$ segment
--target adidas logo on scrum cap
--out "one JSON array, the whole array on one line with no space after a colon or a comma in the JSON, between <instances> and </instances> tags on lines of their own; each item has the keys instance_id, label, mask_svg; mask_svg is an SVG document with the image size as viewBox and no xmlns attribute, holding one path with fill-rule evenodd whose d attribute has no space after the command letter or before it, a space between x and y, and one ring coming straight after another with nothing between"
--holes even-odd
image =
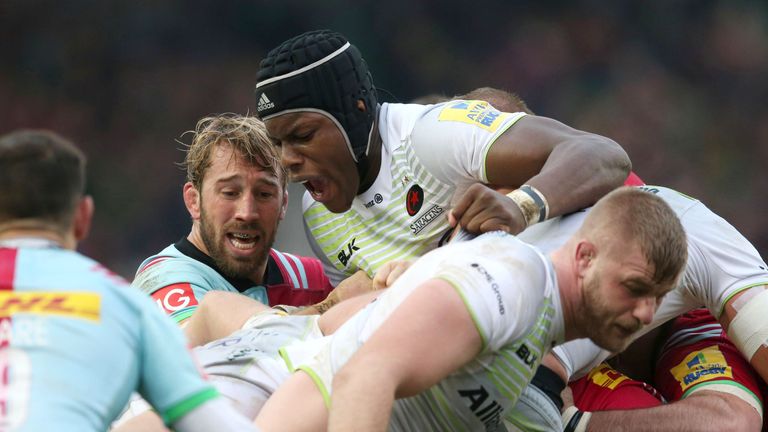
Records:
<instances>
[{"instance_id":1,"label":"adidas logo on scrum cap","mask_svg":"<svg viewBox=\"0 0 768 432\"><path fill-rule=\"evenodd\" d=\"M270 109L275 107L275 104L267 97L266 93L263 93L259 99L257 110L260 112L265 110Z\"/></svg>"}]
</instances>

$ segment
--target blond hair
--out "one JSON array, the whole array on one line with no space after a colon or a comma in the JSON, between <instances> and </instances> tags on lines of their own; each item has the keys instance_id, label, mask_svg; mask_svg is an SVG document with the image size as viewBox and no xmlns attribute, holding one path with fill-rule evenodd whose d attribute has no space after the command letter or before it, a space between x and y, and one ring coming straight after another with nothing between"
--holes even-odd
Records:
<instances>
[{"instance_id":1,"label":"blond hair","mask_svg":"<svg viewBox=\"0 0 768 432\"><path fill-rule=\"evenodd\" d=\"M583 234L591 234L595 237L624 241L637 244L645 257L654 268L653 281L659 283L672 281L677 278L687 261L687 238L679 218L666 202L654 194L641 188L629 187L621 187L604 196L594 207L585 220L581 229Z\"/></svg>"},{"instance_id":2,"label":"blond hair","mask_svg":"<svg viewBox=\"0 0 768 432\"><path fill-rule=\"evenodd\" d=\"M259 118L229 113L204 118L199 120L194 131L187 131L193 134L192 142L185 147L186 155L184 161L181 165L187 172L187 181L191 182L198 190L201 188L205 174L211 163L211 154L217 144L226 143L232 146L249 164L257 165L273 174L280 179L282 187L286 188L287 176L280 162L280 157L276 149L272 144L263 122Z\"/></svg>"}]
</instances>

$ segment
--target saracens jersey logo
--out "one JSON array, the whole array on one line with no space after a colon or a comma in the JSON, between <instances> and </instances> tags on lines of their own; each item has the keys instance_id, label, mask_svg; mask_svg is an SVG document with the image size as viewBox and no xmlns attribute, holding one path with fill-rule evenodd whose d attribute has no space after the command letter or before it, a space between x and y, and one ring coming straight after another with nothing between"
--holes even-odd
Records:
<instances>
[{"instance_id":1,"label":"saracens jersey logo","mask_svg":"<svg viewBox=\"0 0 768 432\"><path fill-rule=\"evenodd\" d=\"M417 214L421 208L424 200L424 192L422 188L418 185L414 184L408 191L406 195L406 209L409 216L413 216Z\"/></svg>"}]
</instances>

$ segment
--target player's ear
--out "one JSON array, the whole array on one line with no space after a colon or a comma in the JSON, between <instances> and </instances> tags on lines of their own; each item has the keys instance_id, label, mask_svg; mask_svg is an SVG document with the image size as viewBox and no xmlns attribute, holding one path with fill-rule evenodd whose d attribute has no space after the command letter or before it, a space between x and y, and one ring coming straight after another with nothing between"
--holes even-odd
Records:
<instances>
[{"instance_id":1,"label":"player's ear","mask_svg":"<svg viewBox=\"0 0 768 432\"><path fill-rule=\"evenodd\" d=\"M597 252L596 246L593 243L586 240L582 240L576 245L574 259L576 263L576 267L580 276L582 276L592 265Z\"/></svg>"},{"instance_id":2,"label":"player's ear","mask_svg":"<svg viewBox=\"0 0 768 432\"><path fill-rule=\"evenodd\" d=\"M183 198L187 209L190 215L193 220L200 220L200 211L201 199L200 194L196 187L190 182L186 182L183 188Z\"/></svg>"},{"instance_id":3,"label":"player's ear","mask_svg":"<svg viewBox=\"0 0 768 432\"><path fill-rule=\"evenodd\" d=\"M367 111L367 108L364 101L362 99L358 99L360 100L357 100L357 108L361 111Z\"/></svg>"},{"instance_id":4,"label":"player's ear","mask_svg":"<svg viewBox=\"0 0 768 432\"><path fill-rule=\"evenodd\" d=\"M286 191L285 189L283 193L283 198L282 202L279 216L279 220L283 220L286 214L287 210L288 202L289 198L287 189Z\"/></svg>"},{"instance_id":5,"label":"player's ear","mask_svg":"<svg viewBox=\"0 0 768 432\"><path fill-rule=\"evenodd\" d=\"M91 196L87 195L82 197L77 207L73 221L73 228L74 238L76 242L79 242L86 238L90 231L91 223L93 216L95 207L93 199Z\"/></svg>"}]
</instances>

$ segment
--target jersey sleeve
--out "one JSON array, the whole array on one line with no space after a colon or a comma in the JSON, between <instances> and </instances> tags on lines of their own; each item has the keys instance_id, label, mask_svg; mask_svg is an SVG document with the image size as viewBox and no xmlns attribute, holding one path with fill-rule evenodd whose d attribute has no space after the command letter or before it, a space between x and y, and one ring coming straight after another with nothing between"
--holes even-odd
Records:
<instances>
[{"instance_id":1,"label":"jersey sleeve","mask_svg":"<svg viewBox=\"0 0 768 432\"><path fill-rule=\"evenodd\" d=\"M415 124L411 134L414 152L430 173L445 183L452 184L475 181L487 182L486 167L486 156L491 146L500 135L526 114L522 113L507 113L498 111L486 102L476 101L453 101L436 105L424 113Z\"/></svg>"},{"instance_id":2,"label":"jersey sleeve","mask_svg":"<svg viewBox=\"0 0 768 432\"><path fill-rule=\"evenodd\" d=\"M591 371L587 376L569 384L572 392L574 404L577 408L583 411L590 411L621 410L657 407L663 403L662 395L654 388L645 382L635 380L614 369L604 362Z\"/></svg>"},{"instance_id":3,"label":"jersey sleeve","mask_svg":"<svg viewBox=\"0 0 768 432\"><path fill-rule=\"evenodd\" d=\"M531 255L513 263L484 256L465 255L447 260L435 275L452 284L464 302L482 338L484 351L496 351L523 335L536 320L546 284L544 264L531 248ZM515 259L508 255L506 259Z\"/></svg>"},{"instance_id":4,"label":"jersey sleeve","mask_svg":"<svg viewBox=\"0 0 768 432\"><path fill-rule=\"evenodd\" d=\"M685 289L706 306L714 316L719 317L728 299L742 290L754 286L768 284L768 267L752 244L726 221L708 209L703 204L699 203L680 217L689 238L689 257L683 280Z\"/></svg>"},{"instance_id":5,"label":"jersey sleeve","mask_svg":"<svg viewBox=\"0 0 768 432\"><path fill-rule=\"evenodd\" d=\"M204 381L187 347L182 331L170 320L148 302L141 302L141 370L139 392L159 413L166 424L170 424L205 402L217 397L217 392L209 384Z\"/></svg>"},{"instance_id":6,"label":"jersey sleeve","mask_svg":"<svg viewBox=\"0 0 768 432\"><path fill-rule=\"evenodd\" d=\"M726 392L738 397L754 407L758 412L762 413L763 401L761 380L749 363L728 338L717 321L702 310L695 310L677 319L674 324L675 328L661 350L655 371L656 386L668 400L680 400L698 391L707 390Z\"/></svg>"},{"instance_id":7,"label":"jersey sleeve","mask_svg":"<svg viewBox=\"0 0 768 432\"><path fill-rule=\"evenodd\" d=\"M197 308L205 293L211 290L211 283L207 281L200 271L187 261L171 257L166 258L146 266L138 272L132 284L133 286L150 295L160 309L171 317L176 323L187 320Z\"/></svg>"}]
</instances>

